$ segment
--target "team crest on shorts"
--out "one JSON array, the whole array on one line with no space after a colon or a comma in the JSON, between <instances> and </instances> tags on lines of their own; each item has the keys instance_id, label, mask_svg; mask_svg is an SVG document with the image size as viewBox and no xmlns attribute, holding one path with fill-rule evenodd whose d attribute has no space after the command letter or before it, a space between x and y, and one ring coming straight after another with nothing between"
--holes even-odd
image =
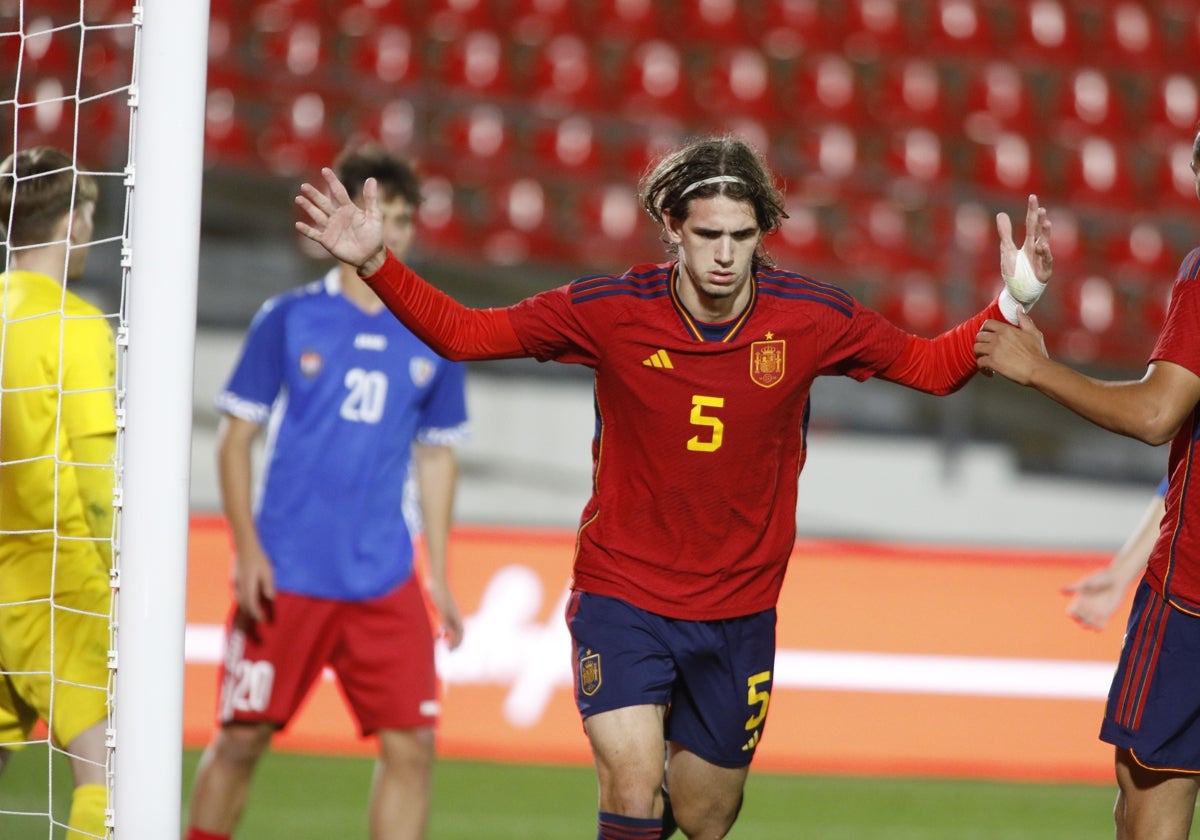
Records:
<instances>
[{"instance_id":1,"label":"team crest on shorts","mask_svg":"<svg viewBox=\"0 0 1200 840\"><path fill-rule=\"evenodd\" d=\"M311 379L319 374L323 366L323 359L320 353L316 351L310 350L302 353L299 358L299 367L302 374L306 377Z\"/></svg>"},{"instance_id":2,"label":"team crest on shorts","mask_svg":"<svg viewBox=\"0 0 1200 840\"><path fill-rule=\"evenodd\" d=\"M770 340L772 333L767 333L767 340L751 343L751 353L750 376L755 383L766 388L773 387L783 378L785 367L785 340Z\"/></svg>"},{"instance_id":3,"label":"team crest on shorts","mask_svg":"<svg viewBox=\"0 0 1200 840\"><path fill-rule=\"evenodd\" d=\"M599 653L590 653L579 660L579 684L581 692L588 697L594 695L599 688L602 680Z\"/></svg>"}]
</instances>

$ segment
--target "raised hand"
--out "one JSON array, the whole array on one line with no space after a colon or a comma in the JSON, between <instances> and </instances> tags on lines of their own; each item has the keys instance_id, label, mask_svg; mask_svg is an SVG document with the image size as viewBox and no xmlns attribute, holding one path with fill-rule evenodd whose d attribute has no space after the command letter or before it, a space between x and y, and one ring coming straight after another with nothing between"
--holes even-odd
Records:
<instances>
[{"instance_id":1,"label":"raised hand","mask_svg":"<svg viewBox=\"0 0 1200 840\"><path fill-rule=\"evenodd\" d=\"M998 232L1000 236L1001 272L1010 301L1002 298L1001 307L1010 323L1017 324L1015 313L1017 303L1027 313L1040 297L1052 274L1052 256L1050 248L1050 223L1045 209L1039 206L1036 195L1029 195L1025 224L1026 236L1020 248L1014 243L1012 222L1006 213L999 213L996 219Z\"/></svg>"},{"instance_id":2,"label":"raised hand","mask_svg":"<svg viewBox=\"0 0 1200 840\"><path fill-rule=\"evenodd\" d=\"M382 214L379 207L376 181L372 178L366 181L363 188L361 208L353 202L344 186L330 168L322 168L322 174L328 186L328 192L324 192L307 183L302 184L295 203L307 214L309 222L297 221L295 225L297 231L323 247L337 260L359 267L359 274L371 274L382 265L386 257L383 235Z\"/></svg>"}]
</instances>

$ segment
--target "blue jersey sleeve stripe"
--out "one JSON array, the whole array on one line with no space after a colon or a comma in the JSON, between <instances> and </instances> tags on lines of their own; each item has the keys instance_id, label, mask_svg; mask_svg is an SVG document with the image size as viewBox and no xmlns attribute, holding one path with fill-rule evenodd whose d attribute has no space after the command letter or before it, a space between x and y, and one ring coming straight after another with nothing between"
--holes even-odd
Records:
<instances>
[{"instance_id":1,"label":"blue jersey sleeve stripe","mask_svg":"<svg viewBox=\"0 0 1200 840\"><path fill-rule=\"evenodd\" d=\"M843 289L835 285L818 281L804 275L779 270L760 273L760 282L776 285L785 288L806 288L822 291L841 300L846 306L853 306L853 297Z\"/></svg>"},{"instance_id":2,"label":"blue jersey sleeve stripe","mask_svg":"<svg viewBox=\"0 0 1200 840\"><path fill-rule=\"evenodd\" d=\"M572 295L572 303L577 304L601 298L619 295L626 295L642 299L653 299L665 296L669 293L665 287L653 290L645 290L626 288L597 290L590 294Z\"/></svg>"},{"instance_id":3,"label":"blue jersey sleeve stripe","mask_svg":"<svg viewBox=\"0 0 1200 840\"><path fill-rule=\"evenodd\" d=\"M230 391L226 390L218 394L214 401L216 409L222 413L262 425L268 422L270 415L270 406L256 401L245 399Z\"/></svg>"},{"instance_id":4,"label":"blue jersey sleeve stripe","mask_svg":"<svg viewBox=\"0 0 1200 840\"><path fill-rule=\"evenodd\" d=\"M1195 248L1184 259L1181 265L1179 274L1181 279L1194 280L1200 275L1200 248Z\"/></svg>"},{"instance_id":5,"label":"blue jersey sleeve stripe","mask_svg":"<svg viewBox=\"0 0 1200 840\"><path fill-rule=\"evenodd\" d=\"M838 312L847 318L852 317L853 313L851 306L843 304L824 295L808 291L785 291L768 287L759 287L762 294L783 299L796 300L807 300L824 305Z\"/></svg>"}]
</instances>

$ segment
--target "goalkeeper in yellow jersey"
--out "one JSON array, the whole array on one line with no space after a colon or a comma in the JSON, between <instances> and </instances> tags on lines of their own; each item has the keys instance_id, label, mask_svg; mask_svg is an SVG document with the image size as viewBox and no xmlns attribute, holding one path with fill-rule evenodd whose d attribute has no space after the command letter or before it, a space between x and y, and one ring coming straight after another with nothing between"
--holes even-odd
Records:
<instances>
[{"instance_id":1,"label":"goalkeeper in yellow jersey","mask_svg":"<svg viewBox=\"0 0 1200 840\"><path fill-rule=\"evenodd\" d=\"M115 424L114 391L115 353L111 326L99 310L65 287L81 274L92 232L98 189L95 178L77 171L71 157L54 148L40 147L17 152L0 163L0 228L6 236L7 263L0 277L0 361L3 375L0 384L0 767L28 737L38 718L47 721L53 742L69 754L75 785L67 837L105 836L105 777L112 513Z\"/></svg>"}]
</instances>

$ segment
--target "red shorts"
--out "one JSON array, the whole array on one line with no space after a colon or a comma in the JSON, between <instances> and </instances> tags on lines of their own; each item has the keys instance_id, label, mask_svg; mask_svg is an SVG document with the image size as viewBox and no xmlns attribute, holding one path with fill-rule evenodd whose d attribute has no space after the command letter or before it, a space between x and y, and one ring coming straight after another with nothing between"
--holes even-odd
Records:
<instances>
[{"instance_id":1,"label":"red shorts","mask_svg":"<svg viewBox=\"0 0 1200 840\"><path fill-rule=\"evenodd\" d=\"M254 624L234 609L229 622L225 657L220 673L219 722L271 723L281 728L287 725L327 665L332 669L364 736L381 729L409 729L434 726L439 712L438 688L435 671L433 634L419 579L413 577L390 593L372 600L353 603L278 592L268 620Z\"/></svg>"}]
</instances>

